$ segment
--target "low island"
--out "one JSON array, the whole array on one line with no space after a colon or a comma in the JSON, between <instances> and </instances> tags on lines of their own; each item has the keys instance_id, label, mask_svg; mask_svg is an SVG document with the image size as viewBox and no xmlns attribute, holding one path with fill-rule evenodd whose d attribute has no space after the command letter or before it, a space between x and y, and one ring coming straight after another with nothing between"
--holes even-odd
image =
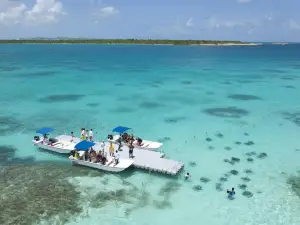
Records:
<instances>
[{"instance_id":1,"label":"low island","mask_svg":"<svg viewBox=\"0 0 300 225\"><path fill-rule=\"evenodd\" d=\"M259 46L263 44L257 43L252 43L237 41L226 41L204 40L166 40L162 39L158 40L150 39L59 39L61 38L51 39L38 38L34 39L24 39L4 40L0 40L0 44L127 44L150 45L194 45L217 46Z\"/></svg>"}]
</instances>

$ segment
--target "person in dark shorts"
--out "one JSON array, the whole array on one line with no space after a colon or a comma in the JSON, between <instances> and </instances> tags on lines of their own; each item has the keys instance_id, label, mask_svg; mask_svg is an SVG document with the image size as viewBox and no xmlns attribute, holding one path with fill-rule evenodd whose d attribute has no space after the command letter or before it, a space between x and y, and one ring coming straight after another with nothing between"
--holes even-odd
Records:
<instances>
[{"instance_id":1,"label":"person in dark shorts","mask_svg":"<svg viewBox=\"0 0 300 225\"><path fill-rule=\"evenodd\" d=\"M133 150L134 148L132 140L129 145L129 158L133 158Z\"/></svg>"}]
</instances>

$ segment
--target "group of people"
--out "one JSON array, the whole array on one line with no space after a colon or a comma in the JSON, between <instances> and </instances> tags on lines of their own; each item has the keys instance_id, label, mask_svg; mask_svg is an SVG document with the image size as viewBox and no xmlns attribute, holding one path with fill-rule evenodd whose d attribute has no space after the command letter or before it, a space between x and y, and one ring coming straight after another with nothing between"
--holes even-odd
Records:
<instances>
[{"instance_id":1,"label":"group of people","mask_svg":"<svg viewBox=\"0 0 300 225\"><path fill-rule=\"evenodd\" d=\"M81 128L81 132L80 139L82 140L93 141L93 129L87 130L89 129Z\"/></svg>"},{"instance_id":2,"label":"group of people","mask_svg":"<svg viewBox=\"0 0 300 225\"><path fill-rule=\"evenodd\" d=\"M116 151L116 155L114 152L110 152L110 157L111 155L112 159L109 164L107 164L108 160L107 154L103 149L97 152L91 147L89 150L84 152L84 154L85 155L79 156L78 152L74 151L71 152L72 156L77 159L88 161L94 163L101 163L104 165L109 165L114 162L115 164L115 165L119 163L119 157L118 151Z\"/></svg>"},{"instance_id":3,"label":"group of people","mask_svg":"<svg viewBox=\"0 0 300 225\"><path fill-rule=\"evenodd\" d=\"M120 141L122 141L129 145L129 146L132 145L133 145L133 143L135 140L135 138L133 134L129 135L127 134L129 133L124 133L121 137ZM137 142L137 145L140 146L142 145L143 140L140 138L136 138Z\"/></svg>"}]
</instances>

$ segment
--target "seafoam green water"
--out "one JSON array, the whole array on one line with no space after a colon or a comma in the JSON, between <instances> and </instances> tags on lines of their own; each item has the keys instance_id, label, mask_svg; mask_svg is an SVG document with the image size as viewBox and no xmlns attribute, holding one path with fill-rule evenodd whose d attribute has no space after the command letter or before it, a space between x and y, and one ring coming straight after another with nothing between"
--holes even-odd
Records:
<instances>
[{"instance_id":1,"label":"seafoam green water","mask_svg":"<svg viewBox=\"0 0 300 225\"><path fill-rule=\"evenodd\" d=\"M299 138L300 116L300 45L249 47L150 46L111 45L0 45L0 131L1 189L0 224L137 224L141 225L152 224L202 224L221 225L300 224L299 180L297 176L300 156ZM186 169L177 177L164 176L146 171L132 169L116 175L74 166L64 157L35 149L30 142L38 128L49 126L56 128L56 134L79 132L81 127L93 128L98 140L103 140L117 124L132 127L135 134L145 139L163 141L167 158L183 161ZM227 200L226 188L236 187L235 200ZM187 171L191 173L191 178L188 182L182 178Z\"/></svg>"}]
</instances>

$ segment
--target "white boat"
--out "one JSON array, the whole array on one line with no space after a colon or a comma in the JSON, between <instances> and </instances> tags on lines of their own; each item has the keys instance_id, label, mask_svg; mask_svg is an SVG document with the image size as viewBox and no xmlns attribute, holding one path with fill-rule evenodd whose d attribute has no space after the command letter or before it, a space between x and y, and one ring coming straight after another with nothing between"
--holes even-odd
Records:
<instances>
[{"instance_id":1,"label":"white boat","mask_svg":"<svg viewBox=\"0 0 300 225\"><path fill-rule=\"evenodd\" d=\"M90 148L95 145L95 143L83 140L77 144L76 144L75 148L79 154L78 158L72 155L68 158L72 161L72 164L85 166L101 170L112 172L120 172L128 168L133 164L134 160L121 158L117 164L114 162L112 158L110 158L104 165L100 162L97 163L82 159L85 152L86 151Z\"/></svg>"},{"instance_id":2,"label":"white boat","mask_svg":"<svg viewBox=\"0 0 300 225\"><path fill-rule=\"evenodd\" d=\"M161 146L162 148L163 143L146 140L143 140L139 138L138 138L133 141L133 146L136 148L147 150L151 150L153 151L159 149ZM122 133L123 135L126 131L131 129L131 128L119 126L115 128L114 127L113 132L120 133L117 135L108 135L108 141L114 143L119 143L122 138ZM128 144L122 141L121 141L123 145L129 146Z\"/></svg>"},{"instance_id":3,"label":"white boat","mask_svg":"<svg viewBox=\"0 0 300 225\"><path fill-rule=\"evenodd\" d=\"M37 131L35 132L44 136L35 136L33 140L32 141L34 145L35 146L44 150L46 150L58 153L65 154L70 154L71 151L74 150L76 143L73 143L70 138L70 141L64 140L59 140L56 138L49 138L47 137L50 132L54 131L54 129L52 128L43 128Z\"/></svg>"}]
</instances>

